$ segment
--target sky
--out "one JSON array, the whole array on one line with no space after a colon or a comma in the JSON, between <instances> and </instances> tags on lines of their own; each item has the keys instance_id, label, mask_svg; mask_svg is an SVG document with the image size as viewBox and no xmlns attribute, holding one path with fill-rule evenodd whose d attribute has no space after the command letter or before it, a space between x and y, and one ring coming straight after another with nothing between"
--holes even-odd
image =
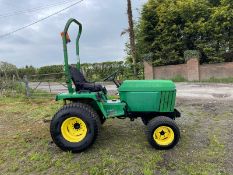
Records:
<instances>
[{"instance_id":1,"label":"sky","mask_svg":"<svg viewBox=\"0 0 233 175\"><path fill-rule=\"evenodd\" d=\"M64 28L66 21L70 18L75 18L83 24L83 33L80 42L80 55L82 63L93 63L98 62L123 60L126 55L125 50L125 44L128 40L128 35L120 36L121 32L128 27L127 14L127 0L84 0L83 2L61 13L30 27L15 33L5 38L0 38L0 61L5 61L20 67L27 65L32 65L36 67L57 64L63 64L63 54L62 41L60 35ZM77 1L74 0L69 0L72 2L30 13L19 14L11 16L11 14L19 11L23 11L61 2L65 2L65 0L45 0L41 1L35 0L0 0L0 5L1 9L0 16L0 21L1 25L0 32L0 36L45 17ZM138 20L139 16L139 12L142 6L147 0L132 0L134 20ZM70 63L75 63L75 42L68 45L69 51L69 59ZM70 29L70 38L74 41L77 33L77 28L74 24Z\"/></svg>"}]
</instances>

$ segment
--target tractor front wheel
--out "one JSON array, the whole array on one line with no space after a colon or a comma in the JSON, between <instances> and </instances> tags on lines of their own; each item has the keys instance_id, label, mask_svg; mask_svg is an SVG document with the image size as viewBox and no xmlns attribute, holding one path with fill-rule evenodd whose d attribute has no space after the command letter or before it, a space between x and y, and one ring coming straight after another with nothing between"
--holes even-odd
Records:
<instances>
[{"instance_id":1,"label":"tractor front wheel","mask_svg":"<svg viewBox=\"0 0 233 175\"><path fill-rule=\"evenodd\" d=\"M99 122L100 124L99 118L95 111L88 105L80 103L71 103L73 104L66 105L57 112L53 118L50 125L50 130L51 136L55 144L63 150L66 151L79 152L83 151L88 148L93 144L96 139L99 132Z\"/></svg>"},{"instance_id":2,"label":"tractor front wheel","mask_svg":"<svg viewBox=\"0 0 233 175\"><path fill-rule=\"evenodd\" d=\"M150 117L141 117L142 123L145 125L147 125L152 118Z\"/></svg>"},{"instance_id":3,"label":"tractor front wheel","mask_svg":"<svg viewBox=\"0 0 233 175\"><path fill-rule=\"evenodd\" d=\"M174 120L171 119L167 117L157 117L151 120L150 120L147 126L148 126L147 134L149 143L155 148L158 149L170 149L174 147L178 142L180 137L180 132L178 127Z\"/></svg>"}]
</instances>

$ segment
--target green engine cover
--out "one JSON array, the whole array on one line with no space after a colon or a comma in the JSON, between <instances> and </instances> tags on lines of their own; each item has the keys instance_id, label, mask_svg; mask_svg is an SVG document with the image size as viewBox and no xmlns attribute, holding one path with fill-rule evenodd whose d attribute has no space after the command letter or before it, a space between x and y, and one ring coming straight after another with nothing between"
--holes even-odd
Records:
<instances>
[{"instance_id":1,"label":"green engine cover","mask_svg":"<svg viewBox=\"0 0 233 175\"><path fill-rule=\"evenodd\" d=\"M127 105L128 111L133 112L173 112L174 110L176 94L176 89L175 85L172 81L166 80L128 80L123 82L123 83L119 88L119 92L121 101L126 103Z\"/></svg>"}]
</instances>

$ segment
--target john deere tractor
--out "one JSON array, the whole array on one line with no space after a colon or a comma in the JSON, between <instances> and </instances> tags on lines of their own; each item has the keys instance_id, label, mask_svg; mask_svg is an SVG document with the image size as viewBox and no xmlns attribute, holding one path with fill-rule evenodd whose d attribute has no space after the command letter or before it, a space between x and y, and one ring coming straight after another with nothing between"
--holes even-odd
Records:
<instances>
[{"instance_id":1,"label":"john deere tractor","mask_svg":"<svg viewBox=\"0 0 233 175\"><path fill-rule=\"evenodd\" d=\"M108 119L115 118L124 119L128 118L132 121L137 118L141 118L143 123L147 126L147 137L150 144L157 149L168 149L172 148L178 143L180 136L180 132L178 127L174 121L176 117L180 117L180 113L174 108L176 99L176 87L172 81L158 80L127 80L120 83L116 80L117 72L113 73L104 79L104 81L113 81L118 88L119 96L119 100L109 100L106 88L99 84L87 81L81 71L79 55L79 40L81 35L82 29L81 23L74 19L70 19L67 23L63 32L62 35L64 51L64 67L68 92L59 94L55 97L57 101L62 100L64 101L64 105L54 116L51 122L50 128L51 136L55 144L64 151L80 152L90 147L96 140L103 123ZM79 25L79 30L76 41L76 52L78 60L76 66L69 66L68 59L67 45L70 41L68 30L72 23Z\"/></svg>"}]
</instances>

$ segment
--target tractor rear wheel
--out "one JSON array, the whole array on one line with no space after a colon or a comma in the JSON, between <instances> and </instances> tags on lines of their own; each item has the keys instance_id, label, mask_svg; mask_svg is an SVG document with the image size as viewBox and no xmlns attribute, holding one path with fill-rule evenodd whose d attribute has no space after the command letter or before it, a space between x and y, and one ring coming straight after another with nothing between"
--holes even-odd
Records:
<instances>
[{"instance_id":1,"label":"tractor rear wheel","mask_svg":"<svg viewBox=\"0 0 233 175\"><path fill-rule=\"evenodd\" d=\"M106 119L105 118L101 118L100 120L102 125L106 122Z\"/></svg>"},{"instance_id":2,"label":"tractor rear wheel","mask_svg":"<svg viewBox=\"0 0 233 175\"><path fill-rule=\"evenodd\" d=\"M180 132L178 127L174 120L171 119L167 117L157 117L151 120L150 120L147 126L148 126L147 134L149 143L155 148L158 149L170 149L174 147L178 142L180 137Z\"/></svg>"},{"instance_id":3,"label":"tractor rear wheel","mask_svg":"<svg viewBox=\"0 0 233 175\"><path fill-rule=\"evenodd\" d=\"M66 105L59 110L55 115L52 120L50 126L50 130L51 136L55 144L60 148L65 151L79 152L83 151L88 148L93 144L96 139L99 132L99 128L100 122L99 118L97 114L92 108L92 107L86 104L80 103L71 103L73 104Z\"/></svg>"}]
</instances>

